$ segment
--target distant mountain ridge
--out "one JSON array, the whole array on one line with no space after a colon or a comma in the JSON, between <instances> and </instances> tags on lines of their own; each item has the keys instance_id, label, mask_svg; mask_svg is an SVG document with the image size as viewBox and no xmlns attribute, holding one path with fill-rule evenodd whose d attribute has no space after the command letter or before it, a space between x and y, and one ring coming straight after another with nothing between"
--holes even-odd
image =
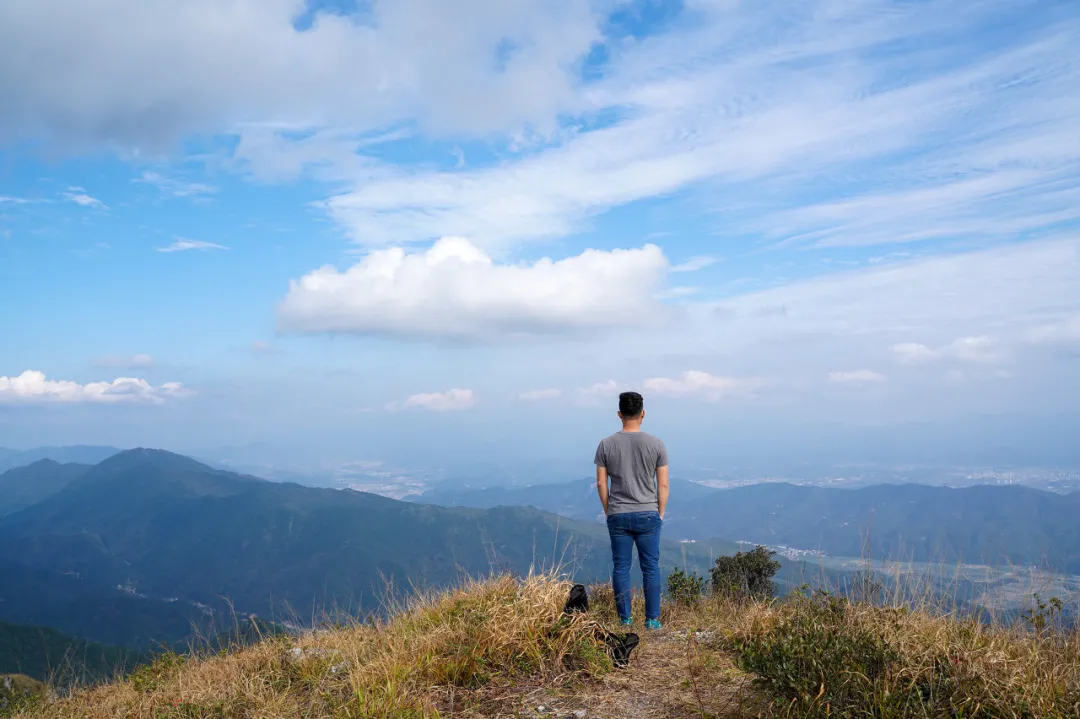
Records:
<instances>
[{"instance_id":1,"label":"distant mountain ridge","mask_svg":"<svg viewBox=\"0 0 1080 719\"><path fill-rule=\"evenodd\" d=\"M55 494L91 469L91 465L77 464L62 464L49 459L42 459L25 466L16 467L0 474L0 517L13 513L37 503Z\"/></svg>"},{"instance_id":2,"label":"distant mountain ridge","mask_svg":"<svg viewBox=\"0 0 1080 719\"><path fill-rule=\"evenodd\" d=\"M17 450L0 447L0 473L13 468L29 465L44 459L49 459L61 464L79 464L94 465L122 451L118 448L107 446L79 445L69 446L41 447L25 450Z\"/></svg>"},{"instance_id":3,"label":"distant mountain ridge","mask_svg":"<svg viewBox=\"0 0 1080 719\"><path fill-rule=\"evenodd\" d=\"M840 489L767 482L730 489L715 489L673 480L664 532L671 538L694 539L722 536L730 540L822 551L833 556L885 558L901 560L1033 565L1080 575L1080 493L1062 494L1016 486L978 486L951 488L912 484ZM525 505L583 520L600 518L593 479L573 482L514 489L500 488L473 490L437 488L416 501L479 507Z\"/></svg>"}]
</instances>

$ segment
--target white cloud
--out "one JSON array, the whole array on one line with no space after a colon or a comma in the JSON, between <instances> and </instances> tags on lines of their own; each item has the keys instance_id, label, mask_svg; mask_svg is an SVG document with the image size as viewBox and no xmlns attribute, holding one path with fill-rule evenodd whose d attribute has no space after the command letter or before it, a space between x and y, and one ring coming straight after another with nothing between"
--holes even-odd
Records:
<instances>
[{"instance_id":1,"label":"white cloud","mask_svg":"<svg viewBox=\"0 0 1080 719\"><path fill-rule=\"evenodd\" d=\"M933 350L924 344L911 342L895 344L892 349L898 361L904 364L918 364L932 361L940 358L940 352L937 350Z\"/></svg>"},{"instance_id":2,"label":"white cloud","mask_svg":"<svg viewBox=\"0 0 1080 719\"><path fill-rule=\"evenodd\" d=\"M1065 318L1058 322L1040 325L1029 330L1026 334L1025 339L1030 342L1039 343L1052 343L1080 341L1080 314Z\"/></svg>"},{"instance_id":3,"label":"white cloud","mask_svg":"<svg viewBox=\"0 0 1080 719\"><path fill-rule=\"evenodd\" d=\"M263 340L256 340L251 343L250 347L251 351L257 354L268 355L277 353L278 349L271 343Z\"/></svg>"},{"instance_id":4,"label":"white cloud","mask_svg":"<svg viewBox=\"0 0 1080 719\"><path fill-rule=\"evenodd\" d=\"M195 250L199 251L216 250L227 250L228 247L215 243L178 237L173 243L167 246L156 248L158 252L169 253L174 252Z\"/></svg>"},{"instance_id":5,"label":"white cloud","mask_svg":"<svg viewBox=\"0 0 1080 719\"><path fill-rule=\"evenodd\" d=\"M38 371L28 370L15 377L0 377L0 401L39 402L49 402L144 403L159 404L168 400L187 396L191 393L179 383L166 383L156 387L142 379L134 378L119 378L112 381L93 382L83 385L70 381L47 379L45 374Z\"/></svg>"},{"instance_id":6,"label":"white cloud","mask_svg":"<svg viewBox=\"0 0 1080 719\"><path fill-rule=\"evenodd\" d=\"M908 342L895 344L892 348L897 360L903 364L922 364L944 359L973 363L992 363L1001 360L1005 353L1000 343L993 338L985 336L961 337L944 347L932 348L920 343Z\"/></svg>"},{"instance_id":7,"label":"white cloud","mask_svg":"<svg viewBox=\"0 0 1080 719\"><path fill-rule=\"evenodd\" d=\"M81 191L71 191L64 193L64 197L70 201L84 207L90 207L98 209L107 209L106 205L101 201ZM74 190L81 190L81 188L71 188Z\"/></svg>"},{"instance_id":8,"label":"white cloud","mask_svg":"<svg viewBox=\"0 0 1080 719\"><path fill-rule=\"evenodd\" d=\"M27 204L31 202L30 200L23 198L14 197L8 196L0 196L0 204L8 203L9 204Z\"/></svg>"},{"instance_id":9,"label":"white cloud","mask_svg":"<svg viewBox=\"0 0 1080 719\"><path fill-rule=\"evenodd\" d=\"M145 171L135 181L141 183L149 184L154 186L163 193L182 198L190 197L199 198L216 192L217 188L204 183L183 181L150 171Z\"/></svg>"},{"instance_id":10,"label":"white cloud","mask_svg":"<svg viewBox=\"0 0 1080 719\"><path fill-rule=\"evenodd\" d=\"M106 368L125 369L143 369L153 367L155 363L151 355L144 354L137 354L133 355L109 355L96 358L93 364L98 367Z\"/></svg>"},{"instance_id":11,"label":"white cloud","mask_svg":"<svg viewBox=\"0 0 1080 719\"><path fill-rule=\"evenodd\" d=\"M562 391L558 389L538 389L524 392L519 395L519 399L526 401L536 401L554 399L561 397Z\"/></svg>"},{"instance_id":12,"label":"white cloud","mask_svg":"<svg viewBox=\"0 0 1080 719\"><path fill-rule=\"evenodd\" d=\"M671 266L671 272L693 272L707 267L719 262L719 259L711 256L697 256L685 262Z\"/></svg>"},{"instance_id":13,"label":"white cloud","mask_svg":"<svg viewBox=\"0 0 1080 719\"><path fill-rule=\"evenodd\" d=\"M458 411L469 409L475 405L474 395L471 389L454 388L443 392L415 394L409 397L401 404L393 403L387 407L392 410L400 408L419 408L437 412Z\"/></svg>"},{"instance_id":14,"label":"white cloud","mask_svg":"<svg viewBox=\"0 0 1080 719\"><path fill-rule=\"evenodd\" d=\"M864 369L862 370L829 372L829 382L837 384L857 384L878 383L886 381L885 375L870 370Z\"/></svg>"},{"instance_id":15,"label":"white cloud","mask_svg":"<svg viewBox=\"0 0 1080 719\"><path fill-rule=\"evenodd\" d=\"M576 400L579 404L588 405L597 405L615 399L621 390L619 383L612 379L603 381L587 386L578 388L575 393Z\"/></svg>"},{"instance_id":16,"label":"white cloud","mask_svg":"<svg viewBox=\"0 0 1080 719\"><path fill-rule=\"evenodd\" d=\"M621 326L641 327L663 320L666 310L650 296L662 285L667 272L667 260L654 244L637 249L605 251L587 250L575 256L555 261L545 258L529 264L498 264L465 238L442 238L425 252L409 253L399 248L371 252L361 262L342 272L328 265L294 281L278 312L279 327L287 331L372 334L449 339L482 339L562 333L585 333Z\"/></svg>"},{"instance_id":17,"label":"white cloud","mask_svg":"<svg viewBox=\"0 0 1080 719\"><path fill-rule=\"evenodd\" d=\"M591 110L618 111L616 120L593 129L585 120L540 150L470 171L380 168L359 171L352 188L328 200L325 208L362 244L414 242L447 234L470 236L482 247L499 247L532 239L562 236L581 227L592 216L625 204L707 183L708 210L726 231L812 245L859 245L960 237L1005 239L1080 218L1080 143L1073 129L1080 120L1080 65L1059 60L1071 56L1077 20L1046 20L993 55L985 54L967 28L1007 16L1008 8L947 3L931 18L916 6L876 3L811 2L802 10L780 15L771 3L708 8L695 19L698 31L682 30L647 38L615 53L610 73L582 93ZM806 188L824 175L858 177L857 186ZM937 57L925 54L925 47L948 48ZM913 48L905 53L887 51L898 44Z\"/></svg>"},{"instance_id":18,"label":"white cloud","mask_svg":"<svg viewBox=\"0 0 1080 719\"><path fill-rule=\"evenodd\" d=\"M602 17L588 0L466 0L449 4L440 0L400 0L370 3L353 18L321 11L304 30L294 26L304 7L298 0L188 0L180 4L167 0L101 0L92 4L67 0L36 0L30 3L0 3L0 141L29 137L46 138L60 145L119 147L128 151L159 150L188 134L227 132L244 122L317 125L373 129L401 120L412 120L424 128L451 133L513 132L526 125L553 126L556 115L581 105L576 90L577 64L599 38ZM495 62L500 50L512 47L502 63Z\"/></svg>"},{"instance_id":19,"label":"white cloud","mask_svg":"<svg viewBox=\"0 0 1080 719\"><path fill-rule=\"evenodd\" d=\"M692 370L684 372L677 378L658 377L644 380L643 385L645 390L664 396L683 397L699 397L708 401L718 401L728 396L748 394L765 383L761 378L753 378L719 377L703 371Z\"/></svg>"}]
</instances>

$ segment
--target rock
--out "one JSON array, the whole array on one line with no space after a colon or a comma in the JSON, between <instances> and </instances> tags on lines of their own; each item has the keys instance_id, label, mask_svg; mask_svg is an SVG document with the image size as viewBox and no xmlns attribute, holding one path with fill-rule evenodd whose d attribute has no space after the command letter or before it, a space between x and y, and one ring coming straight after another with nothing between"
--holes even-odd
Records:
<instances>
[{"instance_id":1,"label":"rock","mask_svg":"<svg viewBox=\"0 0 1080 719\"><path fill-rule=\"evenodd\" d=\"M574 719L586 719L587 715L587 711L583 709L579 709L572 713Z\"/></svg>"}]
</instances>

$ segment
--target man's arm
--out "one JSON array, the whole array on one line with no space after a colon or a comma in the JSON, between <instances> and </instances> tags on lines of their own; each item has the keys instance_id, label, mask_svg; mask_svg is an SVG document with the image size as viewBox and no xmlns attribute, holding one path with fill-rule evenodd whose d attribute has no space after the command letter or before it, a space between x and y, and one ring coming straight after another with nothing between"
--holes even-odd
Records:
<instances>
[{"instance_id":1,"label":"man's arm","mask_svg":"<svg viewBox=\"0 0 1080 719\"><path fill-rule=\"evenodd\" d=\"M607 515L608 507L608 475L606 467L602 465L597 465L596 470L597 491L604 510L605 515Z\"/></svg>"},{"instance_id":2,"label":"man's arm","mask_svg":"<svg viewBox=\"0 0 1080 719\"><path fill-rule=\"evenodd\" d=\"M662 520L665 512L669 494L669 475L668 466L666 465L657 468L656 472L657 480L658 512Z\"/></svg>"}]
</instances>

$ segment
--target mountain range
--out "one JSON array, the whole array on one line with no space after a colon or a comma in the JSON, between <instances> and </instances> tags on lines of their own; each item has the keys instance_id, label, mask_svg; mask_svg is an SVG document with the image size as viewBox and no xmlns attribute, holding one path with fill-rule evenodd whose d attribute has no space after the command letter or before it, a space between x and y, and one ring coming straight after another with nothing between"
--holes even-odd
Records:
<instances>
[{"instance_id":1,"label":"mountain range","mask_svg":"<svg viewBox=\"0 0 1080 719\"><path fill-rule=\"evenodd\" d=\"M213 621L227 628L230 613L309 622L328 610L377 611L385 599L427 586L444 586L463 578L497 571L524 572L564 565L582 582L608 577L610 557L606 531L594 522L577 522L528 507L448 508L404 502L350 490L321 489L267 481L212 468L186 457L156 450L139 449L120 452L90 468L64 470L65 465L42 462L2 475L7 484L49 481L54 493L0 519L0 620L56 627L71 634L111 644L142 646L154 641L172 642ZM665 542L661 558L668 570L679 564L705 569L714 555L734 551L734 545L712 541L686 546Z\"/></svg>"},{"instance_id":2,"label":"mountain range","mask_svg":"<svg viewBox=\"0 0 1080 719\"><path fill-rule=\"evenodd\" d=\"M931 562L1034 566L1080 575L1080 493L1060 494L1016 486L978 486L951 488L912 484L896 485L883 484L855 489L828 488L777 483L763 483L728 489L713 489L692 483L673 481L665 523L665 535L682 540L721 536L729 540L819 551L832 556ZM437 487L416 500L447 506L492 507L503 505L531 506L581 520L595 520L601 515L593 479L583 479L572 482L516 488L467 489Z\"/></svg>"},{"instance_id":3,"label":"mountain range","mask_svg":"<svg viewBox=\"0 0 1080 719\"><path fill-rule=\"evenodd\" d=\"M72 445L68 446L40 447L24 450L17 450L0 447L0 473L15 467L25 466L43 459L49 459L62 464L74 463L91 465L96 464L122 451L114 447L86 445Z\"/></svg>"}]
</instances>

